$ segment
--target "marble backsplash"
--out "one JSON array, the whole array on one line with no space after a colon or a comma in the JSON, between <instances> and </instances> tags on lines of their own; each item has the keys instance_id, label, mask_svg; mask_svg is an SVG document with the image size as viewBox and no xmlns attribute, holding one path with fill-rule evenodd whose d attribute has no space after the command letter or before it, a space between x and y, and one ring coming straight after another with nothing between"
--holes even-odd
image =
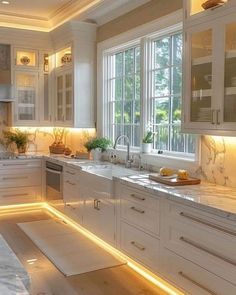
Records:
<instances>
[{"instance_id":1,"label":"marble backsplash","mask_svg":"<svg viewBox=\"0 0 236 295\"><path fill-rule=\"evenodd\" d=\"M201 165L197 173L201 178L210 182L231 187L236 187L236 137L227 137L205 136L201 136ZM30 134L29 151L48 152L49 145L53 143L54 139L53 134L53 128L46 128L25 128ZM95 136L95 129L82 130L80 129L66 129L64 139L64 143L75 152L76 150L85 151L84 144L90 137ZM2 131L7 127L7 114L8 104L4 103L0 103L0 139L2 136ZM0 145L0 150L3 149Z\"/></svg>"},{"instance_id":2,"label":"marble backsplash","mask_svg":"<svg viewBox=\"0 0 236 295\"><path fill-rule=\"evenodd\" d=\"M201 141L201 174L202 178L210 182L231 187L236 187L236 137L228 137L206 136L202 136Z\"/></svg>"}]
</instances>

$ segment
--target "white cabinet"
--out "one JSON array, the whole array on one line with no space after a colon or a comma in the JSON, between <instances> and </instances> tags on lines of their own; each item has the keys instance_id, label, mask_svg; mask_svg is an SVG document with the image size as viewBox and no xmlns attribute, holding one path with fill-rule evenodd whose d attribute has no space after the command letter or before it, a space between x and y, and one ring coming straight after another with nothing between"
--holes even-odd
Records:
<instances>
[{"instance_id":1,"label":"white cabinet","mask_svg":"<svg viewBox=\"0 0 236 295\"><path fill-rule=\"evenodd\" d=\"M236 278L236 252L235 248L236 238L235 223L226 221L226 220L193 208L187 206L179 205L178 203L167 201L163 214L164 236L164 244L166 248L180 256L198 265L209 272L229 282L234 286L236 292L235 276ZM212 285L213 291L214 289L214 285Z\"/></svg>"},{"instance_id":2,"label":"white cabinet","mask_svg":"<svg viewBox=\"0 0 236 295\"><path fill-rule=\"evenodd\" d=\"M72 69L68 70L61 70L61 69L56 71L55 77L56 81L56 120L56 124L60 126L73 126L73 77L73 73Z\"/></svg>"},{"instance_id":3,"label":"white cabinet","mask_svg":"<svg viewBox=\"0 0 236 295\"><path fill-rule=\"evenodd\" d=\"M83 171L80 176L80 188L84 201L83 226L110 244L114 245L116 241L115 232L115 201L112 197L112 180L103 178ZM106 183L108 180L109 184Z\"/></svg>"},{"instance_id":4,"label":"white cabinet","mask_svg":"<svg viewBox=\"0 0 236 295\"><path fill-rule=\"evenodd\" d=\"M15 110L15 125L26 125L30 126L35 124L39 119L37 110L39 106L38 95L39 74L36 72L19 71L15 71L15 95L16 99Z\"/></svg>"},{"instance_id":5,"label":"white cabinet","mask_svg":"<svg viewBox=\"0 0 236 295\"><path fill-rule=\"evenodd\" d=\"M64 210L65 214L69 215L70 217L81 224L82 224L83 220L83 210L84 202L82 198L80 186L80 173L78 169L70 168L72 167L66 167L65 165L63 175L63 198L65 206Z\"/></svg>"},{"instance_id":6,"label":"white cabinet","mask_svg":"<svg viewBox=\"0 0 236 295\"><path fill-rule=\"evenodd\" d=\"M41 201L42 189L42 171L41 160L35 160L2 160L0 164L0 205L8 205L37 202Z\"/></svg>"},{"instance_id":7,"label":"white cabinet","mask_svg":"<svg viewBox=\"0 0 236 295\"><path fill-rule=\"evenodd\" d=\"M52 104L51 77L52 57L48 52L42 51L18 49L14 48L15 56L15 64L13 68L14 74L14 81L15 97L16 101L14 105L14 126L34 126L45 125L49 126L52 125L52 111L53 109Z\"/></svg>"},{"instance_id":8,"label":"white cabinet","mask_svg":"<svg viewBox=\"0 0 236 295\"><path fill-rule=\"evenodd\" d=\"M135 189L115 181L115 195L117 206L117 213L116 217L117 223L117 245L122 252L124 252L132 258L137 260L149 268L156 272L160 272L160 211L159 213L160 205L160 199L141 190Z\"/></svg>"},{"instance_id":9,"label":"white cabinet","mask_svg":"<svg viewBox=\"0 0 236 295\"><path fill-rule=\"evenodd\" d=\"M234 1L231 2L230 6L226 5L214 10L198 12L200 5L188 4L185 15L189 16L185 19L184 32L185 37L184 54L184 110L183 123L182 128L184 132L223 135L235 135L236 127L235 128L236 116L236 105L235 101L236 95L236 74L235 69L236 53L236 24L235 19L236 13L232 10L232 6L236 5ZM189 13L189 9L198 13Z\"/></svg>"}]
</instances>

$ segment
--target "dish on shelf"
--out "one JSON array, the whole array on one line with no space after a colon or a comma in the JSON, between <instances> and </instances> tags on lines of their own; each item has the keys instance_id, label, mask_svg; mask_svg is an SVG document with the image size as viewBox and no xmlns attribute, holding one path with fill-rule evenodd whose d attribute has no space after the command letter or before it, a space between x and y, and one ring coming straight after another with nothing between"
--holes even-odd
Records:
<instances>
[{"instance_id":1,"label":"dish on shelf","mask_svg":"<svg viewBox=\"0 0 236 295\"><path fill-rule=\"evenodd\" d=\"M202 5L203 9L208 10L206 9L210 9L224 4L229 0L209 0L205 2Z\"/></svg>"},{"instance_id":2,"label":"dish on shelf","mask_svg":"<svg viewBox=\"0 0 236 295\"><path fill-rule=\"evenodd\" d=\"M62 56L61 61L61 63L64 65L70 63L72 60L72 54L70 53L66 53Z\"/></svg>"},{"instance_id":3,"label":"dish on shelf","mask_svg":"<svg viewBox=\"0 0 236 295\"><path fill-rule=\"evenodd\" d=\"M30 58L27 56L23 56L20 58L20 62L24 65L28 65L30 62Z\"/></svg>"},{"instance_id":4,"label":"dish on shelf","mask_svg":"<svg viewBox=\"0 0 236 295\"><path fill-rule=\"evenodd\" d=\"M206 74L208 75L204 75L204 77L205 81L209 84L210 87L212 84L212 75L210 74Z\"/></svg>"}]
</instances>

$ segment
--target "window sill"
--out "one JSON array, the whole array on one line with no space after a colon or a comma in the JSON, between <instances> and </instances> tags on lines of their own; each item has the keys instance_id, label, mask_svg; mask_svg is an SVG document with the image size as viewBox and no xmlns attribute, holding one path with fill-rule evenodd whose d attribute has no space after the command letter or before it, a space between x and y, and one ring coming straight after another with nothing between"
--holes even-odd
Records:
<instances>
[{"instance_id":1,"label":"window sill","mask_svg":"<svg viewBox=\"0 0 236 295\"><path fill-rule=\"evenodd\" d=\"M141 154L142 164L150 165L159 168L165 166L167 166L176 169L187 169L196 170L198 169L200 164L199 159L196 158L186 157L179 155L177 156L168 154L158 154L154 152L153 152L149 154L140 153L140 149L138 148L134 148L130 150L131 155L134 155ZM115 150L110 148L109 152L115 152L118 156L120 159L125 160L127 153L126 149L124 148L119 148Z\"/></svg>"}]
</instances>

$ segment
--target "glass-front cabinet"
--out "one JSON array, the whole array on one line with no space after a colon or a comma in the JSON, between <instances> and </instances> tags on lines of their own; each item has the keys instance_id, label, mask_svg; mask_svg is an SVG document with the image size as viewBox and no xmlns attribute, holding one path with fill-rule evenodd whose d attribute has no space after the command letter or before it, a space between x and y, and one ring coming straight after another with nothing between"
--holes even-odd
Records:
<instances>
[{"instance_id":1,"label":"glass-front cabinet","mask_svg":"<svg viewBox=\"0 0 236 295\"><path fill-rule=\"evenodd\" d=\"M184 60L184 115L182 125L183 132L222 135L231 135L235 134L236 128L236 37L236 13L230 13L227 17L219 17L212 21L208 21L194 26L185 25L184 32L185 37Z\"/></svg>"},{"instance_id":2,"label":"glass-front cabinet","mask_svg":"<svg viewBox=\"0 0 236 295\"><path fill-rule=\"evenodd\" d=\"M30 123L34 122L38 120L37 114L37 110L38 104L37 106L38 88L38 73L36 72L26 72L16 71L15 74L15 84L16 106L16 111L15 115L16 117L15 119L16 123L22 123L24 126L24 123Z\"/></svg>"},{"instance_id":3,"label":"glass-front cabinet","mask_svg":"<svg viewBox=\"0 0 236 295\"><path fill-rule=\"evenodd\" d=\"M61 126L72 126L73 124L73 75L72 70L68 71L58 71L55 78L56 80L56 123Z\"/></svg>"}]
</instances>

